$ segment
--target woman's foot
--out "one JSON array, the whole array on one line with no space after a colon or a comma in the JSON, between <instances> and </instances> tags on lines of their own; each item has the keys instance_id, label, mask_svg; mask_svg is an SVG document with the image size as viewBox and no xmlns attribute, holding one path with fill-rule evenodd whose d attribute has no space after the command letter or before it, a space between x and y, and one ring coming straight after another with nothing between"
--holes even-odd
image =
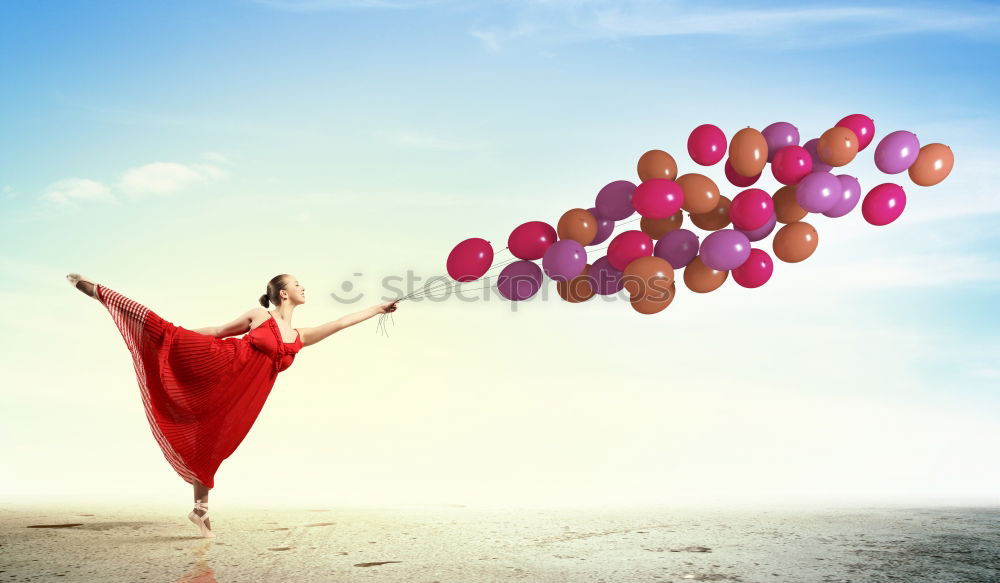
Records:
<instances>
[{"instance_id":1,"label":"woman's foot","mask_svg":"<svg viewBox=\"0 0 1000 583\"><path fill-rule=\"evenodd\" d=\"M211 530L210 520L207 516L207 502L197 501L196 500L194 508L189 514L188 517L195 525L199 527L203 537L210 538L216 537L215 535Z\"/></svg>"},{"instance_id":2,"label":"woman's foot","mask_svg":"<svg viewBox=\"0 0 1000 583\"><path fill-rule=\"evenodd\" d=\"M69 282L82 292L96 299L99 299L96 292L97 285L84 276L77 273L69 273L66 277Z\"/></svg>"}]
</instances>

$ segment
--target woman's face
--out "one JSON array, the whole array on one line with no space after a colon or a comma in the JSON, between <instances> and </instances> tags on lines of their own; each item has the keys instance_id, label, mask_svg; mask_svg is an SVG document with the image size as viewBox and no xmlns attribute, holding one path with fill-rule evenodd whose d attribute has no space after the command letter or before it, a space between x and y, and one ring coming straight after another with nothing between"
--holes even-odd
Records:
<instances>
[{"instance_id":1,"label":"woman's face","mask_svg":"<svg viewBox=\"0 0 1000 583\"><path fill-rule=\"evenodd\" d=\"M293 277L291 277L286 280L286 285L283 291L287 294L289 300L295 305L305 303L305 288L300 284L298 280Z\"/></svg>"}]
</instances>

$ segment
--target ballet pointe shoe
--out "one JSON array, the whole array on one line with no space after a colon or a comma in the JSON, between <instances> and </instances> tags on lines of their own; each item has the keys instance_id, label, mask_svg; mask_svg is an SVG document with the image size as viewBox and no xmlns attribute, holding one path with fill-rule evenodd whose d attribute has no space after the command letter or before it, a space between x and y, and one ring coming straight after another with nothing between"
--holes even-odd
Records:
<instances>
[{"instance_id":1,"label":"ballet pointe shoe","mask_svg":"<svg viewBox=\"0 0 1000 583\"><path fill-rule=\"evenodd\" d=\"M208 513L207 502L196 501L194 509L189 513L188 517L191 522L198 526L203 537L208 538L214 538L216 535L206 526L205 522ZM194 510L200 510L204 511L204 514L200 516Z\"/></svg>"},{"instance_id":2,"label":"ballet pointe shoe","mask_svg":"<svg viewBox=\"0 0 1000 583\"><path fill-rule=\"evenodd\" d=\"M97 284L88 278L77 273L71 273L66 276L67 280L76 288L99 301L99 298L97 294ZM89 293L86 289L86 286L80 284L90 284L91 286Z\"/></svg>"}]
</instances>

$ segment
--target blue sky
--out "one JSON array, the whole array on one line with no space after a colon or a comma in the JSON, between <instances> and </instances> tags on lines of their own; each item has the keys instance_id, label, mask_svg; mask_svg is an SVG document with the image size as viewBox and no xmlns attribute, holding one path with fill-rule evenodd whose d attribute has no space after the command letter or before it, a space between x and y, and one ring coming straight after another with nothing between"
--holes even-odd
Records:
<instances>
[{"instance_id":1,"label":"blue sky","mask_svg":"<svg viewBox=\"0 0 1000 583\"><path fill-rule=\"evenodd\" d=\"M472 235L502 243L513 226L528 220L555 220L568 208L588 207L606 182L634 178L638 155L654 147L673 152L685 172L697 170L685 155L687 132L701 123L716 123L727 133L786 120L813 138L849 113L865 113L876 120L876 140L897 128L915 131L922 141L947 143L956 153L955 171L942 185L916 188L905 176L884 177L871 163L874 144L847 168L867 190L880 182L902 180L909 199L901 220L877 229L861 220L859 209L840 220L816 219L822 242L816 254L800 265L776 264L774 280L754 292L729 282L716 293L679 295L669 314L640 318L621 303L528 302L515 313L505 303L422 303L401 306L390 339L374 337L372 321L315 348L315 358L297 363L277 386L246 447L224 465L235 481L256 479L275 451L301 442L301 416L343 409L340 429L310 430L323 443L288 461L287 472L303 472L318 452L350 460L352 431L381 432L366 457L353 460L375 481L381 468L415 458L415 477L396 490L374 488L362 476L342 490L362 500L364 491L385 498L564 499L562 485L586 481L579 499L661 499L662 492L621 477L638 473L654 484L673 467L705 476L706 481L670 491L677 500L711 490L714 470L746 459L733 442L756 443L777 465L745 468L747 498L775 490L765 475L800 485L786 496L839 498L850 496L981 496L1000 487L1000 472L976 465L998 445L998 6L986 3L324 2L322 1L120 3L30 2L0 7L0 271L8 281L4 367L14 383L5 383L4 442L20 443L4 454L24 475L49 475L37 455L90 460L81 433L79 411L94 419L118 412L122 421L103 422L89 440L134 435L127 455L145 466L118 480L164 481L167 497L171 477L144 425L119 337L108 319L61 278L71 271L86 273L191 329L221 323L250 308L268 279L289 271L315 292L295 325L312 325L362 306L341 306L327 296L346 280L355 281L371 303L378 297L378 277L412 270L437 275L452 245ZM816 446L844 463L842 488L824 490L805 478L809 451L780 438ZM843 443L818 430L824 406L873 423ZM866 444L886 438L897 451L899 471L873 483L865 481L877 463ZM401 453L399 444L432 422L439 432L423 448ZM492 451L492 461L470 462L470 475L447 476L453 458ZM682 445L706 426L714 439L703 458ZM676 444L670 466L647 465L665 442ZM875 411L896 411L898 424L887 438ZM105 485L84 472L77 491L99 495ZM708 402L731 404L727 425L708 413ZM23 441L23 429L58 426L31 443ZM670 425L642 417L660 409L677 416ZM37 490L28 478L8 486L10 495ZM66 398L73 411L53 413L44 406ZM365 419L371 407L393 408L387 417ZM23 340L45 334L47 353ZM955 430L929 441L928 425ZM343 392L322 391L333 374ZM948 479L929 479L953 462ZM46 365L54 355L66 365L58 370ZM526 476L540 476L534 488L524 486Z\"/></svg>"}]
</instances>

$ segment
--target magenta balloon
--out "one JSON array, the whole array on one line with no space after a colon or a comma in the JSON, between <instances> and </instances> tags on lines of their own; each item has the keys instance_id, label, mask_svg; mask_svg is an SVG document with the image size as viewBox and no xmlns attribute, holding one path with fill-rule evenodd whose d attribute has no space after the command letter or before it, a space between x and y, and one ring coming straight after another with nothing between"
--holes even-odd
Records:
<instances>
[{"instance_id":1,"label":"magenta balloon","mask_svg":"<svg viewBox=\"0 0 1000 583\"><path fill-rule=\"evenodd\" d=\"M774 229L777 223L776 214L772 213L766 223L762 226L752 230L740 229L736 229L738 230L746 235L748 239L752 242L758 241L767 237Z\"/></svg>"},{"instance_id":2,"label":"magenta balloon","mask_svg":"<svg viewBox=\"0 0 1000 583\"><path fill-rule=\"evenodd\" d=\"M449 275L455 280L461 282L473 281L481 277L489 269L492 264L494 256L493 250L489 242L480 238L471 238L463 241L454 247L447 259L446 265Z\"/></svg>"},{"instance_id":3,"label":"magenta balloon","mask_svg":"<svg viewBox=\"0 0 1000 583\"><path fill-rule=\"evenodd\" d=\"M653 247L653 240L648 234L638 230L629 230L621 233L613 238L607 250L607 256L613 267L622 271L634 260L640 257L652 255Z\"/></svg>"},{"instance_id":4,"label":"magenta balloon","mask_svg":"<svg viewBox=\"0 0 1000 583\"><path fill-rule=\"evenodd\" d=\"M701 245L700 257L705 265L715 270L722 271L727 271L740 266L748 259L751 247L748 237L742 232L732 229L722 229L711 233L705 238Z\"/></svg>"},{"instance_id":5,"label":"magenta balloon","mask_svg":"<svg viewBox=\"0 0 1000 583\"><path fill-rule=\"evenodd\" d=\"M916 135L910 132L901 130L889 134L882 139L876 148L874 156L875 164L878 169L888 174L897 174L907 170L916 160L920 149L920 144Z\"/></svg>"},{"instance_id":6,"label":"magenta balloon","mask_svg":"<svg viewBox=\"0 0 1000 583\"><path fill-rule=\"evenodd\" d=\"M745 177L736 172L732 167L729 159L727 158L724 169L725 175L731 184L738 187L747 187L752 185L760 178L761 174L759 174L753 177Z\"/></svg>"},{"instance_id":7,"label":"magenta balloon","mask_svg":"<svg viewBox=\"0 0 1000 583\"><path fill-rule=\"evenodd\" d=\"M762 130L762 134L768 146L768 162L772 162L775 156L777 151L785 147L794 145L798 146L800 138L797 128L792 124L785 122L775 122Z\"/></svg>"},{"instance_id":8,"label":"magenta balloon","mask_svg":"<svg viewBox=\"0 0 1000 583\"><path fill-rule=\"evenodd\" d=\"M654 247L653 255L668 261L674 269L680 269L687 266L698 254L700 245L697 235L692 231L685 229L676 229L667 233L658 240Z\"/></svg>"},{"instance_id":9,"label":"magenta balloon","mask_svg":"<svg viewBox=\"0 0 1000 583\"><path fill-rule=\"evenodd\" d=\"M812 162L812 172L830 172L834 168L830 165L823 163L819 157L817 151L818 138L814 138L806 142L803 147L809 152Z\"/></svg>"},{"instance_id":10,"label":"magenta balloon","mask_svg":"<svg viewBox=\"0 0 1000 583\"><path fill-rule=\"evenodd\" d=\"M856 178L845 174L836 176L841 185L842 193L836 204L831 208L823 213L826 217L837 218L846 215L855 208L860 200L860 195L861 187L859 182Z\"/></svg>"},{"instance_id":11,"label":"magenta balloon","mask_svg":"<svg viewBox=\"0 0 1000 583\"><path fill-rule=\"evenodd\" d=\"M792 145L783 148L775 153L771 167L775 179L786 185L794 185L811 172L813 164L810 153L803 147L796 145Z\"/></svg>"},{"instance_id":12,"label":"magenta balloon","mask_svg":"<svg viewBox=\"0 0 1000 583\"><path fill-rule=\"evenodd\" d=\"M727 150L727 142L726 137L722 130L715 125L704 124L695 128L689 136L687 146L689 155L693 161L702 166L711 166L722 160Z\"/></svg>"},{"instance_id":13,"label":"magenta balloon","mask_svg":"<svg viewBox=\"0 0 1000 583\"><path fill-rule=\"evenodd\" d=\"M891 183L884 183L875 187L866 195L862 204L862 214L866 221L873 225L882 226L895 221L903 212L906 202L905 192L901 186Z\"/></svg>"},{"instance_id":14,"label":"magenta balloon","mask_svg":"<svg viewBox=\"0 0 1000 583\"><path fill-rule=\"evenodd\" d=\"M841 185L836 176L825 172L813 172L801 180L795 189L796 201L805 211L816 213L822 213L832 208L841 197L842 191Z\"/></svg>"},{"instance_id":15,"label":"magenta balloon","mask_svg":"<svg viewBox=\"0 0 1000 583\"><path fill-rule=\"evenodd\" d=\"M543 281L541 268L532 261L521 260L510 263L502 270L497 279L496 285L499 292L504 298L513 301L522 301L535 295L541 287Z\"/></svg>"},{"instance_id":16,"label":"magenta balloon","mask_svg":"<svg viewBox=\"0 0 1000 583\"><path fill-rule=\"evenodd\" d=\"M588 278L592 285L595 292L600 295L611 295L616 293L623 288L623 271L616 268L611 264L607 256L603 256L595 261L588 272Z\"/></svg>"},{"instance_id":17,"label":"magenta balloon","mask_svg":"<svg viewBox=\"0 0 1000 583\"><path fill-rule=\"evenodd\" d=\"M597 232L590 246L596 245L605 241L610 237L614 229L615 223L613 220L602 217L595 207L586 210L594 216L597 221Z\"/></svg>"},{"instance_id":18,"label":"magenta balloon","mask_svg":"<svg viewBox=\"0 0 1000 583\"><path fill-rule=\"evenodd\" d=\"M651 219L665 219L675 214L680 210L684 200L684 193L680 186L672 180L664 178L651 178L638 185L632 197L632 205L641 216Z\"/></svg>"},{"instance_id":19,"label":"magenta balloon","mask_svg":"<svg viewBox=\"0 0 1000 583\"><path fill-rule=\"evenodd\" d=\"M587 256L583 246L577 241L570 239L556 241L545 253L542 260L542 266L545 274L555 281L567 282L582 273L585 269Z\"/></svg>"},{"instance_id":20,"label":"magenta balloon","mask_svg":"<svg viewBox=\"0 0 1000 583\"><path fill-rule=\"evenodd\" d=\"M873 140L875 133L874 123L872 119L862 114L853 114L845 117L838 122L835 127L844 127L852 130L858 138L859 145L858 152L864 150Z\"/></svg>"},{"instance_id":21,"label":"magenta balloon","mask_svg":"<svg viewBox=\"0 0 1000 583\"><path fill-rule=\"evenodd\" d=\"M733 198L729 211L730 218L735 228L749 230L758 228L766 223L769 216L774 214L774 207L772 198L767 192L760 189L753 188L742 191Z\"/></svg>"},{"instance_id":22,"label":"magenta balloon","mask_svg":"<svg viewBox=\"0 0 1000 583\"><path fill-rule=\"evenodd\" d=\"M531 221L522 224L515 228L508 237L508 248L512 254L519 259L532 260L540 259L548 248L557 240L556 230L550 225L541 221Z\"/></svg>"},{"instance_id":23,"label":"magenta balloon","mask_svg":"<svg viewBox=\"0 0 1000 583\"><path fill-rule=\"evenodd\" d=\"M635 184L629 181L621 180L609 183L600 190L596 198L595 206L600 214L605 218L616 221L626 219L635 212L632 203L632 196L636 188Z\"/></svg>"},{"instance_id":24,"label":"magenta balloon","mask_svg":"<svg viewBox=\"0 0 1000 583\"><path fill-rule=\"evenodd\" d=\"M748 259L740 266L732 270L732 275L737 284L743 287L750 288L755 288L761 286L769 280L773 273L773 261L768 253L760 249L755 248L750 251Z\"/></svg>"}]
</instances>

